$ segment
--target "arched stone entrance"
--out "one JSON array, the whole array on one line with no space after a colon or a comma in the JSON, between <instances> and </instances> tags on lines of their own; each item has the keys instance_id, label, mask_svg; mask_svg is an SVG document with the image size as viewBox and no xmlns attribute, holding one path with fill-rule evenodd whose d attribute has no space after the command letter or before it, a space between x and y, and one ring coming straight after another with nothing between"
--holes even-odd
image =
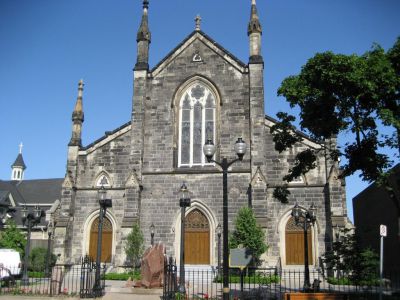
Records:
<instances>
[{"instance_id":1,"label":"arched stone entrance","mask_svg":"<svg viewBox=\"0 0 400 300\"><path fill-rule=\"evenodd\" d=\"M185 264L200 264L205 265L210 264L210 225L208 220L206 216L198 209L194 209L187 214L185 221Z\"/></svg>"},{"instance_id":2,"label":"arched stone entrance","mask_svg":"<svg viewBox=\"0 0 400 300\"><path fill-rule=\"evenodd\" d=\"M101 262L111 262L112 254L112 248L113 230L111 221L106 217L103 218L102 240ZM97 244L98 234L99 216L92 223L90 233L89 252L89 256L95 260L97 256Z\"/></svg>"},{"instance_id":3,"label":"arched stone entrance","mask_svg":"<svg viewBox=\"0 0 400 300\"><path fill-rule=\"evenodd\" d=\"M304 265L304 258L305 254L304 249L304 237L303 222L296 224L295 220L292 216L286 224L285 231L285 238L286 260L286 265ZM309 225L307 231L308 249L308 259L310 264L314 263L313 262L313 248L312 246L313 242L312 235L312 231Z\"/></svg>"}]
</instances>

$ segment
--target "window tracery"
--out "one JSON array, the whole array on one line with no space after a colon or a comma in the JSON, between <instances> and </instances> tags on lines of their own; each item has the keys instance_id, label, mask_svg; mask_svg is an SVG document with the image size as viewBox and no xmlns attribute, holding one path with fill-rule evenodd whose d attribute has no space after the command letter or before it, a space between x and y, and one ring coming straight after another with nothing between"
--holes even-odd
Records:
<instances>
[{"instance_id":1,"label":"window tracery","mask_svg":"<svg viewBox=\"0 0 400 300\"><path fill-rule=\"evenodd\" d=\"M200 166L208 164L203 154L202 148L208 138L212 139L215 143L214 139L215 135L215 106L215 97L209 88L197 81L186 89L181 98L179 104L179 143L178 166Z\"/></svg>"}]
</instances>

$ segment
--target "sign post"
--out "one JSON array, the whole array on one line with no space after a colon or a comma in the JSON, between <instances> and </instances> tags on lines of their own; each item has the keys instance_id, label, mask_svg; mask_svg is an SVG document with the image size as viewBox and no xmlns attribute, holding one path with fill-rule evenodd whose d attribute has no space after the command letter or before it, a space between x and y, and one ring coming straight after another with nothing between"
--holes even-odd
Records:
<instances>
[{"instance_id":1,"label":"sign post","mask_svg":"<svg viewBox=\"0 0 400 300\"><path fill-rule=\"evenodd\" d=\"M383 288L383 255L384 239L387 235L387 226L385 225L380 225L380 290L379 299L382 300Z\"/></svg>"},{"instance_id":2,"label":"sign post","mask_svg":"<svg viewBox=\"0 0 400 300\"><path fill-rule=\"evenodd\" d=\"M244 248L238 248L234 249L231 249L230 252L229 266L232 268L239 268L240 270L240 280L241 298L243 298L244 284L244 270L250 263L252 259L252 257L251 253L248 249Z\"/></svg>"}]
</instances>

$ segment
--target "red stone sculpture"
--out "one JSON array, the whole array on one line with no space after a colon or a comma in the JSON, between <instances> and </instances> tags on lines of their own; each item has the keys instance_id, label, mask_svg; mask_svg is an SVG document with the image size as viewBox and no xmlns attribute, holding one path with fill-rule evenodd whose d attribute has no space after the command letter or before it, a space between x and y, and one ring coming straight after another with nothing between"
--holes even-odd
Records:
<instances>
[{"instance_id":1,"label":"red stone sculpture","mask_svg":"<svg viewBox=\"0 0 400 300\"><path fill-rule=\"evenodd\" d=\"M146 250L143 256L141 266L141 274L142 278L140 281L136 282L135 287L144 287L149 288L162 287L163 282L164 268L164 252L165 248L163 244L156 244Z\"/></svg>"}]
</instances>

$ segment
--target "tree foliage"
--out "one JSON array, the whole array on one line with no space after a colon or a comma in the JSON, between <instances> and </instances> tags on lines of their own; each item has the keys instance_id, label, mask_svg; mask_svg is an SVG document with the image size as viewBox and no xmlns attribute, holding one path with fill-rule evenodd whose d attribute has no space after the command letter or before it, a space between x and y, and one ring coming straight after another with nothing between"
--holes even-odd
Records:
<instances>
[{"instance_id":1,"label":"tree foliage","mask_svg":"<svg viewBox=\"0 0 400 300\"><path fill-rule=\"evenodd\" d=\"M256 219L253 212L251 208L246 207L242 207L239 211L237 217L235 221L235 228L231 236L229 241L231 249L241 247L249 249L251 252L255 263L258 264L260 263L260 256L269 248L265 242L265 234L261 227L257 224Z\"/></svg>"},{"instance_id":2,"label":"tree foliage","mask_svg":"<svg viewBox=\"0 0 400 300\"><path fill-rule=\"evenodd\" d=\"M22 258L24 256L26 240L25 234L19 229L17 227L15 223L12 219L8 219L10 220L7 220L6 225L4 230L0 232L0 248L13 249L19 252Z\"/></svg>"},{"instance_id":3,"label":"tree foliage","mask_svg":"<svg viewBox=\"0 0 400 300\"><path fill-rule=\"evenodd\" d=\"M316 167L318 151L326 151L331 158L336 160L340 157L344 158L342 177L354 174L359 171L363 180L370 182L381 179L387 170L394 166L395 161L381 149L386 148L400 149L399 139L400 125L400 39L399 37L393 47L386 52L378 45L374 45L371 50L362 55L351 55L335 54L331 52L318 53L307 61L298 75L290 76L283 81L278 91L278 95L285 97L291 107L298 107L300 111L300 127L314 139L320 142L325 146L320 150L314 150L308 149L298 153L295 158L295 163L283 179L288 182ZM275 149L280 152L285 151L301 140L302 136L297 132L292 124L296 118L286 113L277 113L279 122L271 128L275 144ZM354 135L354 139L347 142L341 149L331 148L323 142L341 133ZM378 126L384 126L390 134L384 134L378 131ZM283 195L282 191L277 195Z\"/></svg>"},{"instance_id":4,"label":"tree foliage","mask_svg":"<svg viewBox=\"0 0 400 300\"><path fill-rule=\"evenodd\" d=\"M129 261L133 262L134 266L136 266L141 258L143 254L144 250L144 239L143 234L140 228L139 224L135 223L132 228L131 232L128 234L125 246L124 247L125 252L128 260Z\"/></svg>"},{"instance_id":5,"label":"tree foliage","mask_svg":"<svg viewBox=\"0 0 400 300\"><path fill-rule=\"evenodd\" d=\"M328 269L338 270L337 274L343 273L343 275L349 278L353 284L358 284L373 282L377 278L379 262L378 255L372 250L368 248L364 249L361 248L357 239L354 233L350 233L348 228L341 231L341 235L333 244L331 250L327 251L323 257L323 259Z\"/></svg>"}]
</instances>

